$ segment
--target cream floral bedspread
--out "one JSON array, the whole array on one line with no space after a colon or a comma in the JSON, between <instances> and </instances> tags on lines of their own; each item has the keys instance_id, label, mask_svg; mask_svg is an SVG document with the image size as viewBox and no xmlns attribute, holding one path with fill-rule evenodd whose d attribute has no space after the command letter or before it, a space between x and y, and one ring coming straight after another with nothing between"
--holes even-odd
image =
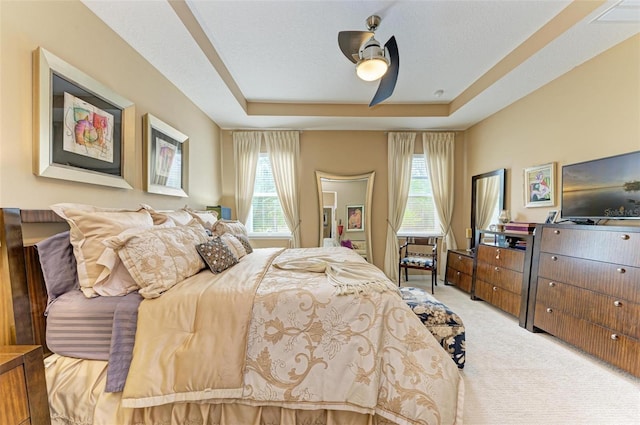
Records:
<instances>
[{"instance_id":1,"label":"cream floral bedspread","mask_svg":"<svg viewBox=\"0 0 640 425\"><path fill-rule=\"evenodd\" d=\"M389 289L339 295L336 287L324 273L284 269L272 266L274 261L285 263L296 258L331 254L336 261L364 262L357 253L345 248L307 248L284 250L258 250L221 275L204 272L186 280L156 300L145 300L141 306L133 360L123 395L123 405L131 407L153 406L175 401L234 402L251 405L271 405L297 409L321 409L342 410L379 415L398 424L461 424L463 383L455 364L389 283ZM242 289L243 296L233 296L231 276L241 272L245 280L237 283ZM241 299L254 290L255 295L245 323L246 307ZM210 284L200 277L208 273ZM257 265L258 261L264 263L264 271ZM224 288L211 290L208 286Z\"/></svg>"}]
</instances>

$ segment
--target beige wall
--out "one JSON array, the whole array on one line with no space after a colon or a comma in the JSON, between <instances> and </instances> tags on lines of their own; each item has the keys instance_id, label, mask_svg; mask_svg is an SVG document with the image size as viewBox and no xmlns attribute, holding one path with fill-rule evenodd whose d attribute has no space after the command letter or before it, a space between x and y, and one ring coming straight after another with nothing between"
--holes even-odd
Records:
<instances>
[{"instance_id":1,"label":"beige wall","mask_svg":"<svg viewBox=\"0 0 640 425\"><path fill-rule=\"evenodd\" d=\"M1 1L0 6L0 57L2 65L0 79L0 207L43 208L58 202L76 202L104 206L135 207L140 203L146 203L158 208L179 208L187 204L194 207L219 204L221 193L219 128L174 86L114 33L79 1ZM135 140L131 150L132 156L127 157L127 171L132 177L133 190L124 190L53 179L37 177L32 173L32 51L39 46L43 47L117 93L135 103ZM142 115L146 113L151 113L190 137L190 198L182 198L148 194L142 190ZM12 316L8 283L3 277L0 288L0 344L9 342L10 329L7 320Z\"/></svg>"},{"instance_id":2,"label":"beige wall","mask_svg":"<svg viewBox=\"0 0 640 425\"><path fill-rule=\"evenodd\" d=\"M548 208L524 208L524 168L552 162L556 162L556 191L560 190L561 166L567 164L640 150L640 34L605 52L469 129L466 133L468 181L474 175L500 168L507 168L507 194L506 205L511 211L513 221L544 222L548 210L560 208L560 200L556 195L556 206ZM461 222L460 213L468 217L469 206L463 211L456 209L457 222ZM625 225L639 225L638 221L624 221ZM465 190L463 196L470 199L470 190Z\"/></svg>"},{"instance_id":3,"label":"beige wall","mask_svg":"<svg viewBox=\"0 0 640 425\"><path fill-rule=\"evenodd\" d=\"M219 128L174 86L92 13L80 1L42 2L1 1L1 16L1 104L2 108L0 134L0 205L27 208L44 208L56 202L80 202L101 205L132 207L142 202L162 208L182 207L186 204L196 207L218 203L221 195L219 149ZM136 111L134 156L127 159L127 168L132 177L133 190L123 190L34 176L32 172L32 89L31 52L39 46L43 47L117 93L134 102ZM142 188L142 117L146 112L152 114L189 136L190 140L190 176L189 199L148 194Z\"/></svg>"}]
</instances>

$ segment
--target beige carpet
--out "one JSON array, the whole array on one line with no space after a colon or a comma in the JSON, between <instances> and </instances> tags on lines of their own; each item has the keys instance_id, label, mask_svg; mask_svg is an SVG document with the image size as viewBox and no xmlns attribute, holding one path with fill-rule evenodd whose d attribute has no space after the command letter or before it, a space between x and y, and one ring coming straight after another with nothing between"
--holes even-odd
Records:
<instances>
[{"instance_id":1,"label":"beige carpet","mask_svg":"<svg viewBox=\"0 0 640 425\"><path fill-rule=\"evenodd\" d=\"M440 281L434 296L461 316L466 328L466 364L462 372L465 382L464 424L469 425L485 424L496 425L537 424L588 425L607 425L640 424L640 380L598 360L545 333L532 333L519 327L516 319L482 301L471 301L468 295L454 287L445 286ZM402 286L418 286L430 289L430 277L413 281L410 276L410 282Z\"/></svg>"}]
</instances>

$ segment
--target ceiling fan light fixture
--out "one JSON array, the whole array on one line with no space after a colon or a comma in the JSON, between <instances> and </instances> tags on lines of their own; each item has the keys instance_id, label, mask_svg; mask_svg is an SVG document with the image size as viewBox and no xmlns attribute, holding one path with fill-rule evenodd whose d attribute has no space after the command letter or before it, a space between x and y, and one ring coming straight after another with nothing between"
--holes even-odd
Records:
<instances>
[{"instance_id":1,"label":"ceiling fan light fixture","mask_svg":"<svg viewBox=\"0 0 640 425\"><path fill-rule=\"evenodd\" d=\"M383 58L374 58L372 59L364 59L358 62L356 66L356 73L358 77L365 81L374 81L380 79L386 72L388 68L388 62Z\"/></svg>"},{"instance_id":2,"label":"ceiling fan light fixture","mask_svg":"<svg viewBox=\"0 0 640 425\"><path fill-rule=\"evenodd\" d=\"M379 79L386 73L389 66L389 61L384 54L384 50L377 41L372 36L368 41L364 43L360 49L359 54L360 59L356 65L356 73L358 77L365 81L374 81Z\"/></svg>"}]
</instances>

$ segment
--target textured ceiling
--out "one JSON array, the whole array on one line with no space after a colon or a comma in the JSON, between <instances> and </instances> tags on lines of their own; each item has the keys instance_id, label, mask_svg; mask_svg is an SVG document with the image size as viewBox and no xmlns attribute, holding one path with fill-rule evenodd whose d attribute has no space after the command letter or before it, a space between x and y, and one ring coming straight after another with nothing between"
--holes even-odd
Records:
<instances>
[{"instance_id":1,"label":"textured ceiling","mask_svg":"<svg viewBox=\"0 0 640 425\"><path fill-rule=\"evenodd\" d=\"M487 117L616 44L640 32L640 2L636 0L617 1L515 0L483 1L204 1L127 1L83 0L87 6L223 128L363 129L376 130L420 129L464 129ZM377 88L377 82L367 83L356 78L354 65L343 56L337 44L337 33L343 30L366 30L365 21L370 14L377 14L383 18L375 37L383 43L392 35L396 36L400 57L400 72L395 92L388 100L373 108L367 106ZM615 5L632 14L631 22L593 21Z\"/></svg>"}]
</instances>

